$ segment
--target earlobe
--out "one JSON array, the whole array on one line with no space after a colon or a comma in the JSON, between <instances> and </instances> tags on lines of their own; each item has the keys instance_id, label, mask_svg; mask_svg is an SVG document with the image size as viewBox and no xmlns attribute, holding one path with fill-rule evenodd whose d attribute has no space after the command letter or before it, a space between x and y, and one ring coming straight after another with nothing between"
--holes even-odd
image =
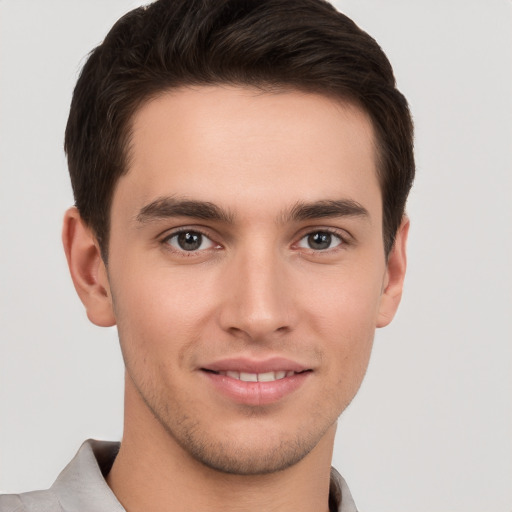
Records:
<instances>
[{"instance_id":1,"label":"earlobe","mask_svg":"<svg viewBox=\"0 0 512 512\"><path fill-rule=\"evenodd\" d=\"M62 234L62 239L70 273L76 290L85 307L89 320L96 325L105 327L115 325L116 321L113 311L111 296L107 273L96 238L90 228L86 226L76 208L72 207L65 213Z\"/></svg>"},{"instance_id":2,"label":"earlobe","mask_svg":"<svg viewBox=\"0 0 512 512\"><path fill-rule=\"evenodd\" d=\"M385 327L391 322L398 308L401 299L407 263L406 251L406 247L410 221L405 215L396 234L395 242L388 258L387 264L386 277L379 307L376 327Z\"/></svg>"}]
</instances>

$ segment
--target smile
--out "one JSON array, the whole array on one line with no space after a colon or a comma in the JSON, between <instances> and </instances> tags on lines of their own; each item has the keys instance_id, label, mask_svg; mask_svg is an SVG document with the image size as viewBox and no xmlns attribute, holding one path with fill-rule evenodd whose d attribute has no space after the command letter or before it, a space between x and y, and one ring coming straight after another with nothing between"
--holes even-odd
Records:
<instances>
[{"instance_id":1,"label":"smile","mask_svg":"<svg viewBox=\"0 0 512 512\"><path fill-rule=\"evenodd\" d=\"M231 360L209 365L200 369L215 392L235 403L253 406L267 405L278 402L293 394L307 382L314 371L288 361L284 362L282 359L257 363L253 361Z\"/></svg>"},{"instance_id":2,"label":"smile","mask_svg":"<svg viewBox=\"0 0 512 512\"><path fill-rule=\"evenodd\" d=\"M220 371L215 373L229 377L238 380L246 382L271 382L293 376L296 372L292 371L281 370L277 371L271 371L260 373L254 373L234 371Z\"/></svg>"}]
</instances>

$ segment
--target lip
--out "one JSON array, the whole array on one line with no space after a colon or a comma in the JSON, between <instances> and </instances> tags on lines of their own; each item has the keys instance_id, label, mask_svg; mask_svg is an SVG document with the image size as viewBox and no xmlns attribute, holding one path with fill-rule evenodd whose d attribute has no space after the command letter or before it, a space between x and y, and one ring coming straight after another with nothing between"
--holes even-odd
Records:
<instances>
[{"instance_id":1,"label":"lip","mask_svg":"<svg viewBox=\"0 0 512 512\"><path fill-rule=\"evenodd\" d=\"M273 357L263 360L258 360L243 358L232 358L220 360L206 365L199 369L215 392L238 404L257 406L267 405L279 402L298 390L312 375L311 369L290 359L278 357ZM293 374L280 379L268 382L245 382L218 372L234 371L252 373L262 373L282 371Z\"/></svg>"},{"instance_id":2,"label":"lip","mask_svg":"<svg viewBox=\"0 0 512 512\"><path fill-rule=\"evenodd\" d=\"M251 373L260 373L280 371L281 370L299 373L309 369L308 367L287 358L281 357L273 357L259 360L240 357L228 358L205 364L202 369L215 372L228 371L237 371Z\"/></svg>"}]
</instances>

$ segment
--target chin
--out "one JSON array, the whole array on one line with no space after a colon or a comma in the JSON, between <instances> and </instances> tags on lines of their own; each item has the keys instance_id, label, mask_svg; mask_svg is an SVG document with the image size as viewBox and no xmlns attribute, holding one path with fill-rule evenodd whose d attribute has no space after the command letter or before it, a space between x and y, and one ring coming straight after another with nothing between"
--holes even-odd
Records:
<instances>
[{"instance_id":1,"label":"chin","mask_svg":"<svg viewBox=\"0 0 512 512\"><path fill-rule=\"evenodd\" d=\"M212 432L209 426L201 423L193 423L184 417L181 422L171 421L161 422L170 438L191 458L206 467L219 472L232 475L266 475L282 471L298 463L311 453L336 423L336 418L332 421L326 419L322 426L318 423L303 425L293 431L277 419L275 423L259 422L255 417L253 424L248 428L238 425Z\"/></svg>"},{"instance_id":2,"label":"chin","mask_svg":"<svg viewBox=\"0 0 512 512\"><path fill-rule=\"evenodd\" d=\"M283 440L273 443L268 443L264 446L254 443L249 439L242 443L234 441L215 441L198 438L193 435L187 437L186 441L178 441L181 446L196 461L209 468L222 473L233 475L243 475L247 476L266 475L282 471L298 463L303 459L313 450L317 443L308 439Z\"/></svg>"}]
</instances>

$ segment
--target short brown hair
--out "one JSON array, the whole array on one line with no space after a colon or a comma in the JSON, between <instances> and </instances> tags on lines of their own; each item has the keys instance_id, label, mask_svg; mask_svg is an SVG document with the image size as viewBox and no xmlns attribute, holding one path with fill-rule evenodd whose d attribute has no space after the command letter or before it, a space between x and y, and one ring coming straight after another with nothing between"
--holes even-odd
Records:
<instances>
[{"instance_id":1,"label":"short brown hair","mask_svg":"<svg viewBox=\"0 0 512 512\"><path fill-rule=\"evenodd\" d=\"M93 50L83 68L74 91L65 136L65 146L76 205L83 219L94 231L106 260L108 243L110 210L114 187L120 176L127 171L127 152L133 116L141 104L160 93L179 86L221 84L248 85L268 90L288 88L323 94L354 102L363 108L372 118L378 145L378 169L383 201L383 236L386 255L391 250L396 232L403 216L407 197L414 178L413 127L406 99L397 89L391 65L378 44L352 21L324 0L159 0L147 6L135 9L118 20L101 44Z\"/></svg>"}]
</instances>

